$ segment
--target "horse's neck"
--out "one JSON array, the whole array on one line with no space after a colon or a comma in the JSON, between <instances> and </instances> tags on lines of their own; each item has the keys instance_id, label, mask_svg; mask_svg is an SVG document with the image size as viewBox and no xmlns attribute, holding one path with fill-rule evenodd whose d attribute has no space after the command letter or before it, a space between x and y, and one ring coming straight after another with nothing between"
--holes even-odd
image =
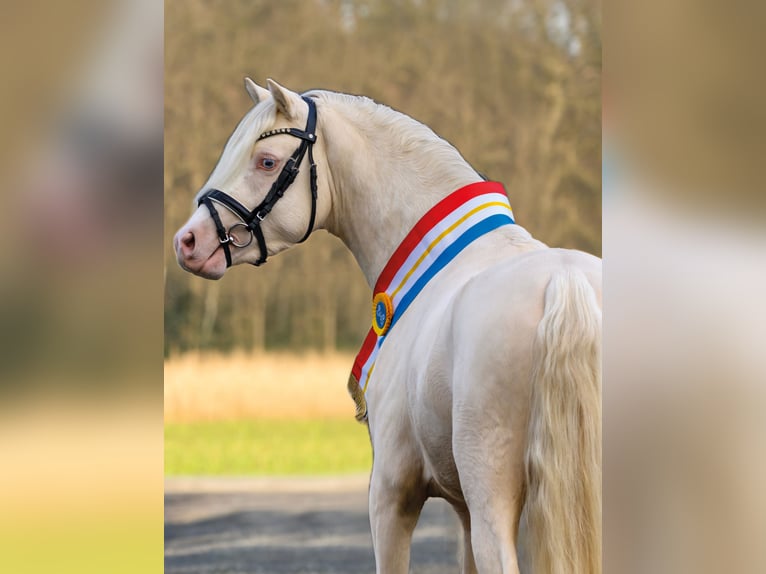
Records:
<instances>
[{"instance_id":1,"label":"horse's neck","mask_svg":"<svg viewBox=\"0 0 766 574\"><path fill-rule=\"evenodd\" d=\"M357 125L360 119L348 117L336 108L329 116L327 125L330 133L325 135L324 141L331 171L333 204L326 228L341 239L353 253L369 284L373 287L384 266L407 234L427 211L442 199L457 189L482 179L448 142L435 138L429 129L410 120L397 121L376 131L367 126L362 129ZM414 127L413 139L403 138L395 131Z\"/></svg>"}]
</instances>

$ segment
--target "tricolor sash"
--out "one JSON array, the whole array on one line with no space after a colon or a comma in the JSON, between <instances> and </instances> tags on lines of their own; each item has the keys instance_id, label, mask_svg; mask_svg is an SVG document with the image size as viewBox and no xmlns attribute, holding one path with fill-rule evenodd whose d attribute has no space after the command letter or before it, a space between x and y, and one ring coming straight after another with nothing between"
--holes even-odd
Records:
<instances>
[{"instance_id":1,"label":"tricolor sash","mask_svg":"<svg viewBox=\"0 0 766 574\"><path fill-rule=\"evenodd\" d=\"M461 252L476 239L499 227L514 223L513 214L502 184L495 182L478 182L461 188L449 195L432 208L420 219L398 247L382 271L374 287L372 310L372 326L354 362L348 387L357 404L357 419L362 420L366 419L366 402L364 398L374 368L377 355L386 337L417 296L428 283Z\"/></svg>"}]
</instances>

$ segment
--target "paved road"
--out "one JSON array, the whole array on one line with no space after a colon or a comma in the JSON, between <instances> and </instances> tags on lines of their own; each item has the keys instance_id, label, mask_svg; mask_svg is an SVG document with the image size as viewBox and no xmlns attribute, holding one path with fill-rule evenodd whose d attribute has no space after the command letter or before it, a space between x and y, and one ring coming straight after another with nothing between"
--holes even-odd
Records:
<instances>
[{"instance_id":1,"label":"paved road","mask_svg":"<svg viewBox=\"0 0 766 574\"><path fill-rule=\"evenodd\" d=\"M367 509L367 478L362 476L339 479L275 481L240 479L169 479L166 483L165 508L165 573L170 574L363 574L375 572ZM450 506L439 500L428 500L414 535L411 572L417 574L457 573L456 555L459 526Z\"/></svg>"}]
</instances>

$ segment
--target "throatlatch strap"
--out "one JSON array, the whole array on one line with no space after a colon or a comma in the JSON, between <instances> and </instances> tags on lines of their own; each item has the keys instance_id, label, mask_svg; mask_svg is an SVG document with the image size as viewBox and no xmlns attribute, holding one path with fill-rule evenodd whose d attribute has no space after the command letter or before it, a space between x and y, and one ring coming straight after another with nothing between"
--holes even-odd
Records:
<instances>
[{"instance_id":1,"label":"throatlatch strap","mask_svg":"<svg viewBox=\"0 0 766 574\"><path fill-rule=\"evenodd\" d=\"M313 231L316 216L317 206L317 176L316 165L313 158L313 146L309 146L308 151L308 155L310 166L310 190L312 198L309 223L306 231L303 237L299 241L299 243L305 242Z\"/></svg>"}]
</instances>

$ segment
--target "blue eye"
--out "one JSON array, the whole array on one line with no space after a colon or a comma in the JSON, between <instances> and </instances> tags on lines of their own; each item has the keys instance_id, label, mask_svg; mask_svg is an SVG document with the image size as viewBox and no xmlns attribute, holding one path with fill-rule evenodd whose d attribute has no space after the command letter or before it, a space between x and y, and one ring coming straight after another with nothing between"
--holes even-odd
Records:
<instances>
[{"instance_id":1,"label":"blue eye","mask_svg":"<svg viewBox=\"0 0 766 574\"><path fill-rule=\"evenodd\" d=\"M259 167L268 171L273 170L277 165L277 160L273 158L269 157L263 157L259 162Z\"/></svg>"}]
</instances>

